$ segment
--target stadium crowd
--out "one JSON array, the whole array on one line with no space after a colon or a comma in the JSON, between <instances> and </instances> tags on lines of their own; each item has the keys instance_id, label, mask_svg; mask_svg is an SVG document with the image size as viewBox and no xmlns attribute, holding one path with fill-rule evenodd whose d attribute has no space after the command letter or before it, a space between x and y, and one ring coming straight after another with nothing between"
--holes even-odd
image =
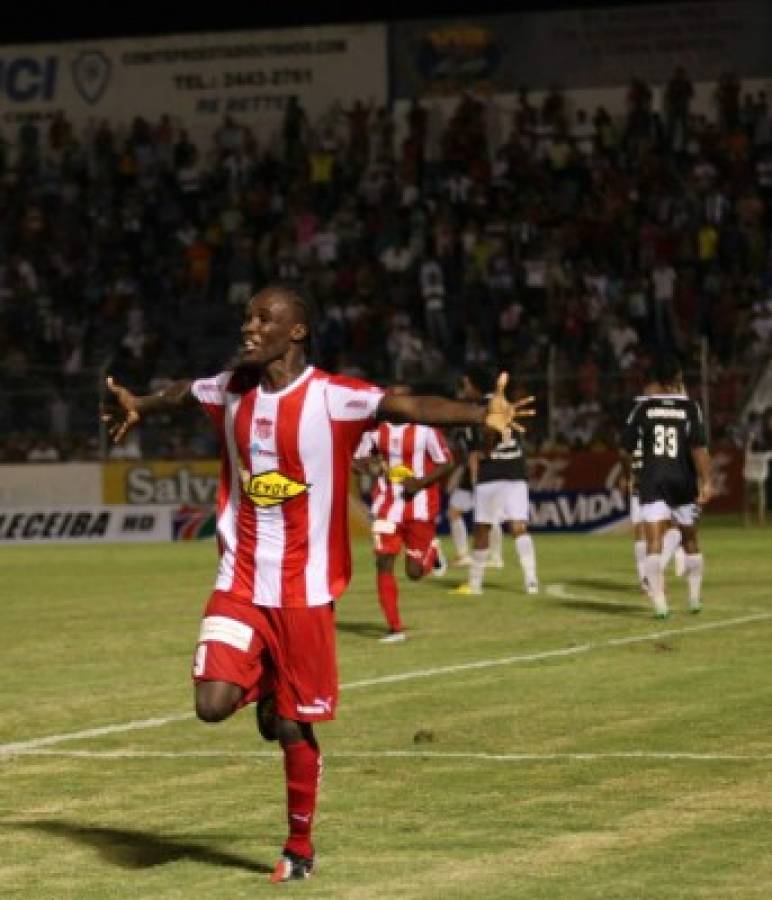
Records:
<instances>
[{"instance_id":1,"label":"stadium crowd","mask_svg":"<svg viewBox=\"0 0 772 900\"><path fill-rule=\"evenodd\" d=\"M62 113L43 125L30 122L0 136L0 461L92 458L100 451L95 431L98 373L107 370L138 391L158 388L172 378L219 371L232 352L244 302L259 284L273 278L305 282L318 303L318 361L324 367L381 381L415 381L451 389L460 366L482 362L514 371L514 391L545 397L544 372L552 365L558 387L549 416L541 415L529 439L564 447L606 446L657 350L675 351L689 368L706 336L711 355L713 440L739 440L737 414L750 380L768 360L772 335L772 120L765 93L745 94L735 76L724 74L716 84L714 116L692 111L694 88L681 68L664 88L662 110L654 108L652 87L635 78L629 86L626 115L614 118L603 108L578 110L555 88L537 105L522 88L500 141L492 140L493 103L466 93L441 125L427 105L414 101L399 124L391 110L358 103L311 122L298 101L286 106L279 141L266 141L256 129L226 117L206 147L196 147L172 116L153 123L137 117L125 134L105 121L78 135ZM142 436L146 456L208 455L213 451L206 428L182 432L172 424Z\"/></svg>"}]
</instances>

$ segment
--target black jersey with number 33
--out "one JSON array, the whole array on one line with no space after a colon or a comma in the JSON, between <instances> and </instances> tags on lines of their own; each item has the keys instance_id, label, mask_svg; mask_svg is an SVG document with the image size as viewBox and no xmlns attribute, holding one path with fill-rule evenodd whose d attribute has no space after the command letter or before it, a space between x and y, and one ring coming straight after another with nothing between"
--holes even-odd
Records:
<instances>
[{"instance_id":1,"label":"black jersey with number 33","mask_svg":"<svg viewBox=\"0 0 772 900\"><path fill-rule=\"evenodd\" d=\"M692 448L706 446L706 436L703 416L699 404L683 395L665 394L642 398L628 416L622 436L622 446L631 454L640 442L642 464L638 476L640 501L644 504L662 500L672 507L688 504L695 500L698 492L696 471L692 455Z\"/></svg>"}]
</instances>

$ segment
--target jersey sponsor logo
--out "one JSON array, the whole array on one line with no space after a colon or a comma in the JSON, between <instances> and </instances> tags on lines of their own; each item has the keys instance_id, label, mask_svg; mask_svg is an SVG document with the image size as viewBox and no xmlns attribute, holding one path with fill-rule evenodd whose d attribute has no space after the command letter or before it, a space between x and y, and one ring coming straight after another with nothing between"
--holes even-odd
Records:
<instances>
[{"instance_id":1,"label":"jersey sponsor logo","mask_svg":"<svg viewBox=\"0 0 772 900\"><path fill-rule=\"evenodd\" d=\"M398 464L389 468L388 473L388 480L394 483L399 483L409 478L414 477L414 471L409 466L402 464Z\"/></svg>"},{"instance_id":2,"label":"jersey sponsor logo","mask_svg":"<svg viewBox=\"0 0 772 900\"><path fill-rule=\"evenodd\" d=\"M278 454L274 451L263 448L263 447L259 442L255 441L250 446L250 454L255 455L278 457Z\"/></svg>"},{"instance_id":3,"label":"jersey sponsor logo","mask_svg":"<svg viewBox=\"0 0 772 900\"><path fill-rule=\"evenodd\" d=\"M368 408L369 405L367 401L363 400L355 400L351 399L353 400L348 400L345 404L345 408L354 410L361 409L363 410Z\"/></svg>"},{"instance_id":4,"label":"jersey sponsor logo","mask_svg":"<svg viewBox=\"0 0 772 900\"><path fill-rule=\"evenodd\" d=\"M269 508L286 502L308 491L310 485L293 479L274 469L269 471L253 475L245 470L241 470L241 479L244 492L256 506L263 508Z\"/></svg>"}]
</instances>

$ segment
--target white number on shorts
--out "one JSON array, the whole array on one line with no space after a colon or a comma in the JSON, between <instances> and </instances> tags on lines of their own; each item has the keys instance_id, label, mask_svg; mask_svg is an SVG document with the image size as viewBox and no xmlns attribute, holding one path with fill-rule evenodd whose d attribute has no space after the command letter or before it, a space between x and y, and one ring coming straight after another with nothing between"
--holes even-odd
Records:
<instances>
[{"instance_id":1,"label":"white number on shorts","mask_svg":"<svg viewBox=\"0 0 772 900\"><path fill-rule=\"evenodd\" d=\"M676 458L678 454L678 432L676 427L657 424L654 428L654 444L653 451L655 455L659 456L666 455L672 458Z\"/></svg>"}]
</instances>

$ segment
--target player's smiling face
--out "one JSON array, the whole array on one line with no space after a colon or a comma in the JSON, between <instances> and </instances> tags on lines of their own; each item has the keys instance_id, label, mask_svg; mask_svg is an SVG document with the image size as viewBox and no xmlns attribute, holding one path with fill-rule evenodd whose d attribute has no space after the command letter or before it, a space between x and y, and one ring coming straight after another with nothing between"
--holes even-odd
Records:
<instances>
[{"instance_id":1,"label":"player's smiling face","mask_svg":"<svg viewBox=\"0 0 772 900\"><path fill-rule=\"evenodd\" d=\"M264 291L254 296L249 302L245 319L241 331L242 340L239 350L239 365L246 367L263 367L272 362L285 356L293 345L304 340L307 330L305 325L297 321L296 311L293 303L282 294L275 291Z\"/></svg>"}]
</instances>

